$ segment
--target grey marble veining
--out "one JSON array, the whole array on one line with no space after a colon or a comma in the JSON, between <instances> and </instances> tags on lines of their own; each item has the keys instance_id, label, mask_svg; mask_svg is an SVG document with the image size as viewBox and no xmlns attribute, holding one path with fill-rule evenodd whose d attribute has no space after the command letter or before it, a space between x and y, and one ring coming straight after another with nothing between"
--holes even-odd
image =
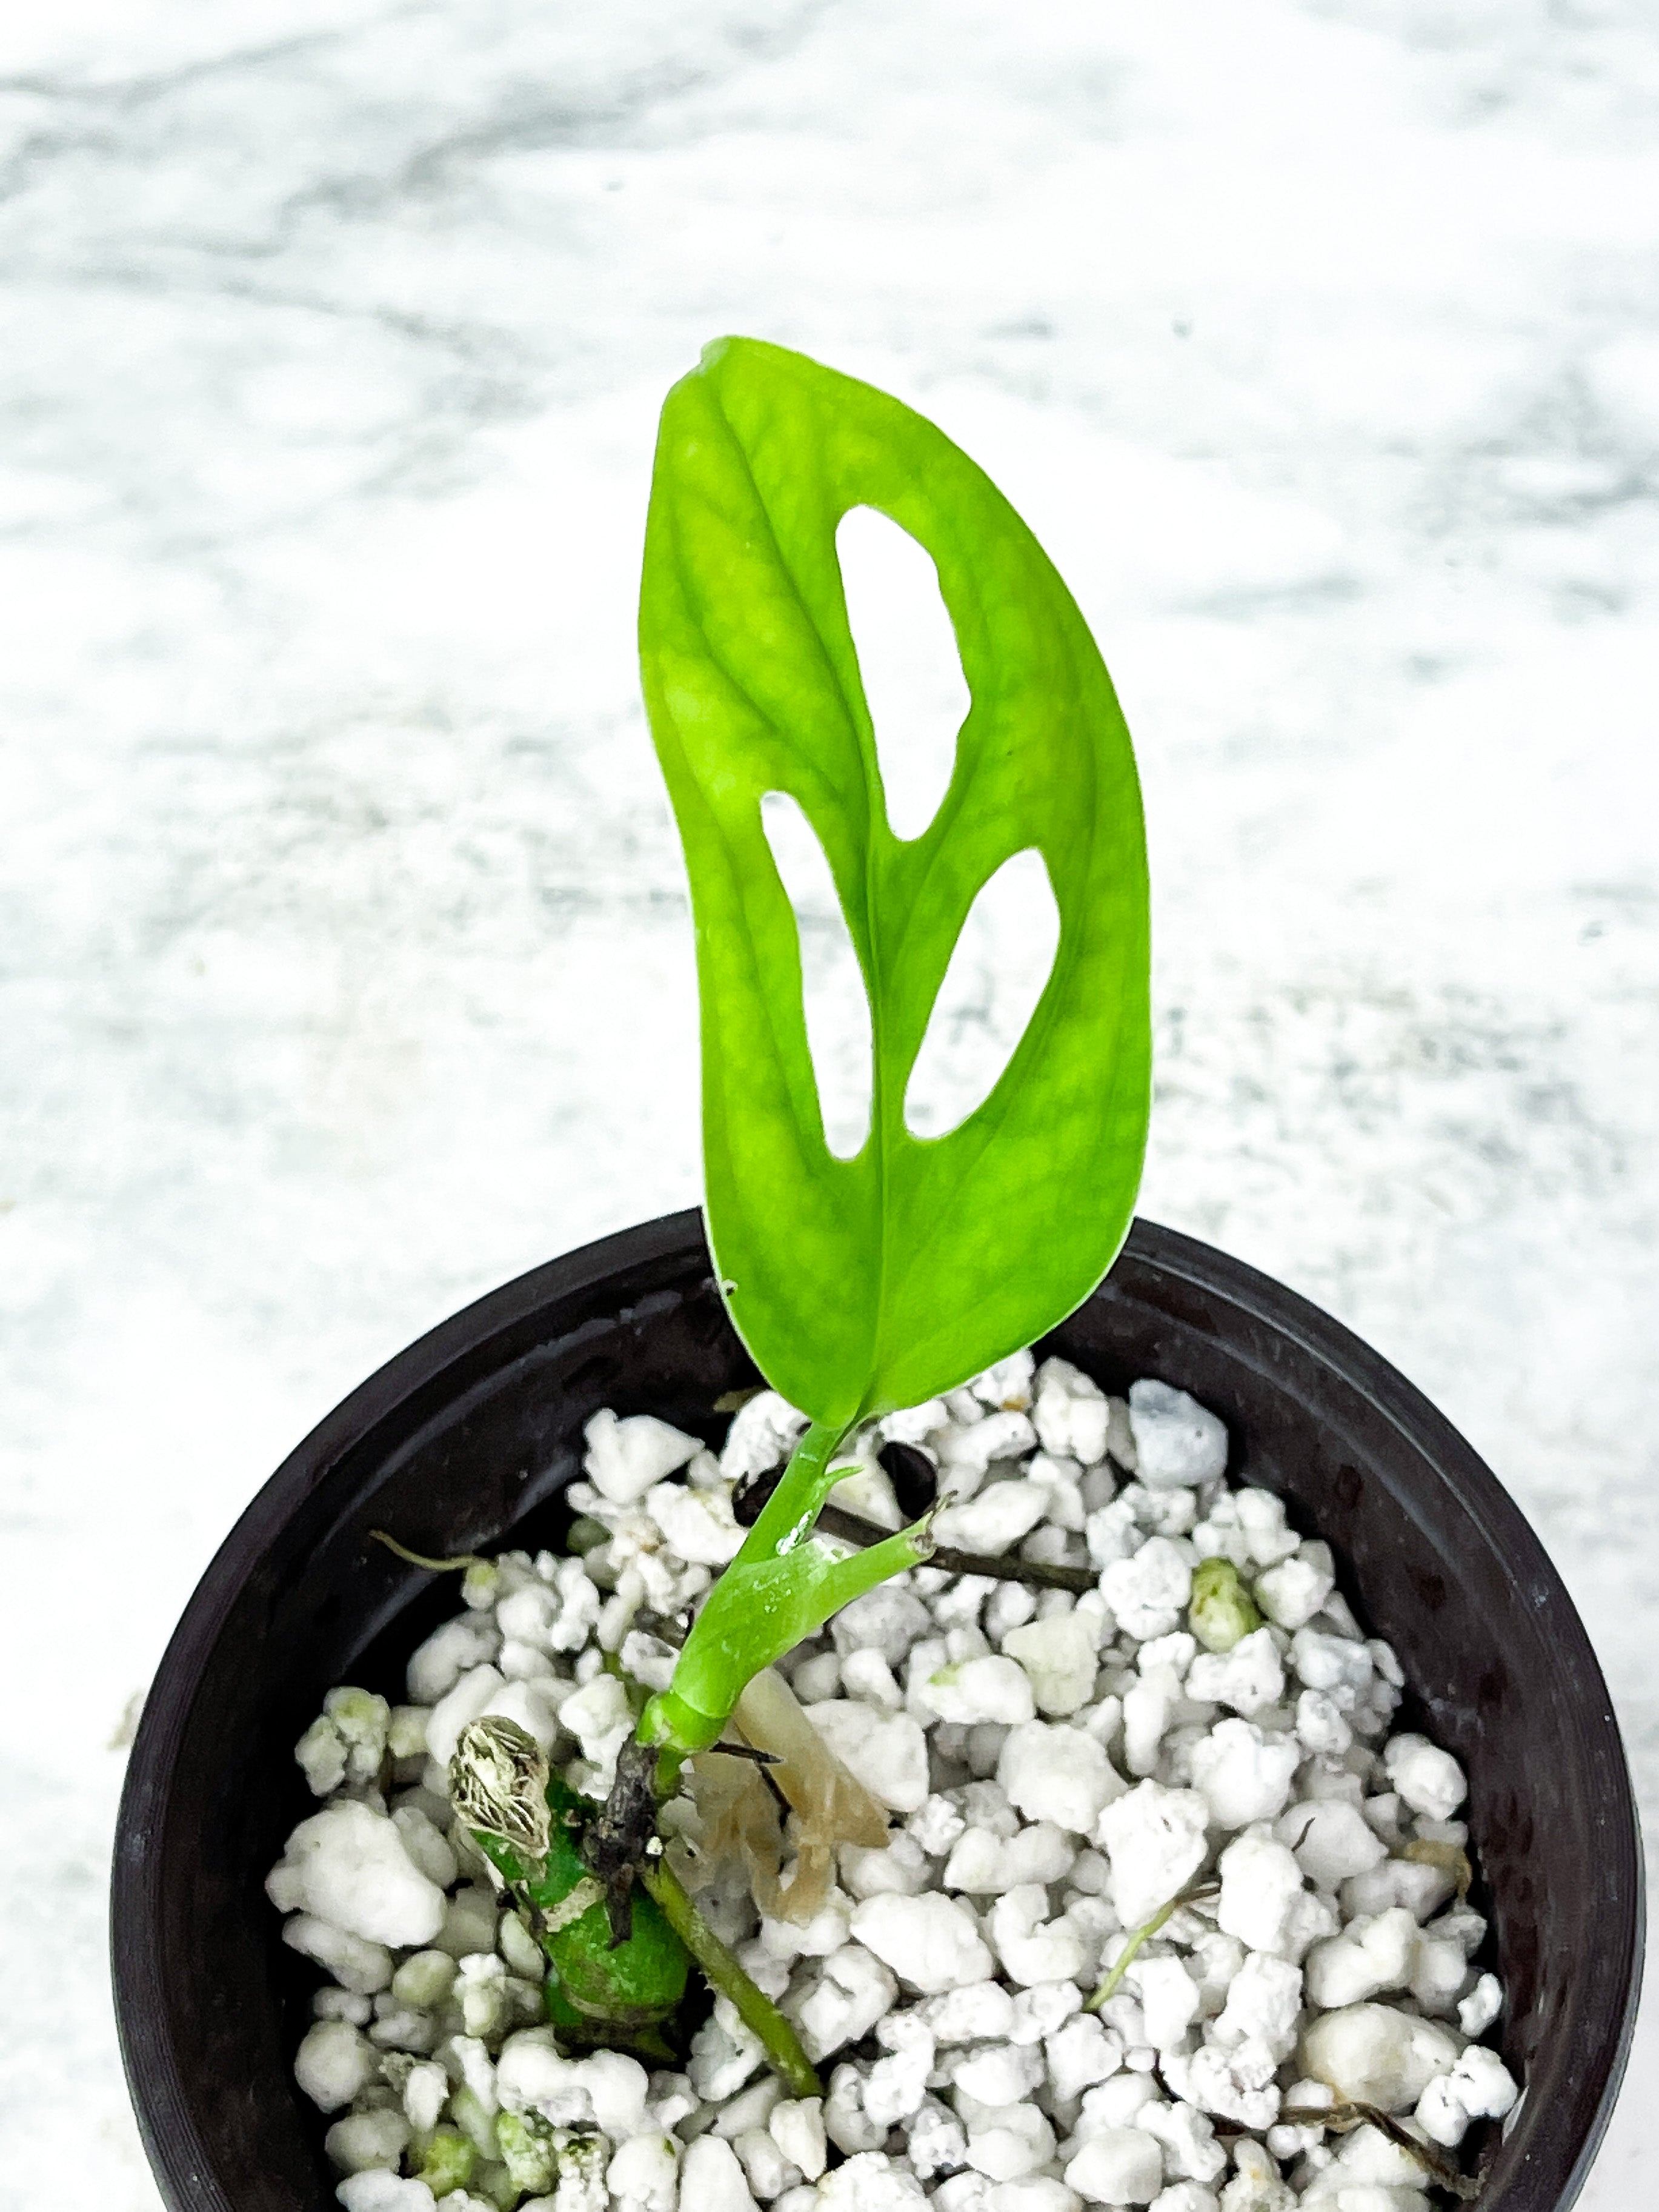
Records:
<instances>
[{"instance_id":1,"label":"grey marble veining","mask_svg":"<svg viewBox=\"0 0 1659 2212\"><path fill-rule=\"evenodd\" d=\"M1650 1820L1659 1811L1655 1500L1659 911L1653 696L1659 556L1659 12L1646 0L1252 0L696 4L67 0L0 25L0 584L6 855L0 886L0 1235L8 1664L0 1838L13 1961L0 2080L0 2204L60 2195L136 2210L155 2202L125 2111L103 1983L103 1890L123 1715L222 1531L289 1445L371 1367L463 1300L561 1248L691 1199L696 1185L695 1018L680 866L637 707L630 631L656 404L708 337L737 328L804 346L921 404L990 469L1050 546L1118 677L1144 765L1157 890L1159 1099L1143 1209L1238 1252L1330 1307L1421 1382L1511 1484L1575 1591L1611 1675ZM1640 2107L1659 2081L1652 2036L1586 2203L1634 2203ZM1000 1034L1007 993L988 966L963 1015Z\"/></svg>"}]
</instances>

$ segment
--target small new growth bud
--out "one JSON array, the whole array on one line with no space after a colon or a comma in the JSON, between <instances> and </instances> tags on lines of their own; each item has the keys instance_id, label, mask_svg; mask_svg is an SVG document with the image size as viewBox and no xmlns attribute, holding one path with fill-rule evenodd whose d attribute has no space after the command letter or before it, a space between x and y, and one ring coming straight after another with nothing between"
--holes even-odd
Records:
<instances>
[{"instance_id":1,"label":"small new growth bud","mask_svg":"<svg viewBox=\"0 0 1659 2212\"><path fill-rule=\"evenodd\" d=\"M1243 1583L1236 1565L1224 1557L1211 1557L1201 1561L1194 1571L1189 1608L1189 1623L1192 1632L1207 1650L1218 1654L1229 1650L1243 1638L1261 1626L1261 1615Z\"/></svg>"},{"instance_id":2,"label":"small new growth bud","mask_svg":"<svg viewBox=\"0 0 1659 2212\"><path fill-rule=\"evenodd\" d=\"M449 1791L457 1813L469 1827L495 1837L530 1859L541 1861L550 1848L550 1818L547 1800L550 1771L547 1759L532 1737L516 1723L502 1716L489 1716L469 1723L461 1732L449 1769Z\"/></svg>"}]
</instances>

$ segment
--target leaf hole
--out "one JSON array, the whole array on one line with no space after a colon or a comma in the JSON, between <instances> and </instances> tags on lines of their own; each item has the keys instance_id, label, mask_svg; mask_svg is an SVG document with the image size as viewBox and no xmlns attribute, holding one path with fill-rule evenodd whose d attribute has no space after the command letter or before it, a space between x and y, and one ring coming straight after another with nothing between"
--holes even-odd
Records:
<instances>
[{"instance_id":1,"label":"leaf hole","mask_svg":"<svg viewBox=\"0 0 1659 2212\"><path fill-rule=\"evenodd\" d=\"M866 987L823 848L797 800L775 790L763 795L761 806L763 830L796 921L800 957L805 1019L826 1141L831 1153L842 1159L855 1157L870 1133L872 1080L872 1030Z\"/></svg>"},{"instance_id":2,"label":"leaf hole","mask_svg":"<svg viewBox=\"0 0 1659 2212\"><path fill-rule=\"evenodd\" d=\"M979 890L957 939L905 1091L905 1126L916 1137L938 1138L957 1127L988 1097L1020 1042L1051 974L1060 939L1060 918L1046 866L1036 848L1029 848L1008 859Z\"/></svg>"},{"instance_id":3,"label":"leaf hole","mask_svg":"<svg viewBox=\"0 0 1659 2212\"><path fill-rule=\"evenodd\" d=\"M971 702L934 562L923 547L902 528L870 507L858 507L843 516L837 530L836 544L849 620L871 717L889 827L902 841L920 836L934 817L953 775L959 730Z\"/></svg>"}]
</instances>

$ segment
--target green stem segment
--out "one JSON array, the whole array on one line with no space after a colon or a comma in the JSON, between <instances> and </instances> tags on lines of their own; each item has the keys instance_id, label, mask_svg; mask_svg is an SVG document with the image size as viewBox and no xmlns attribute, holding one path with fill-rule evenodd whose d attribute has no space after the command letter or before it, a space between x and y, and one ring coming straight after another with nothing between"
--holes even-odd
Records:
<instances>
[{"instance_id":1,"label":"green stem segment","mask_svg":"<svg viewBox=\"0 0 1659 2212\"><path fill-rule=\"evenodd\" d=\"M837 1558L811 1540L815 1522L838 1477L834 1459L847 1431L841 1424L812 1422L798 1442L788 1465L733 1561L720 1577L685 1641L668 1689L652 1697L640 1719L637 1739L659 1753L654 1783L659 1800L672 1793L686 1759L716 1745L739 1698L752 1679L858 1595L930 1556L933 1543L925 1522L847 1558ZM713 1932L665 1861L658 1856L640 1865L638 1880L714 1989L727 1997L793 2097L821 2097L822 2086L790 2023Z\"/></svg>"},{"instance_id":2,"label":"green stem segment","mask_svg":"<svg viewBox=\"0 0 1659 2212\"><path fill-rule=\"evenodd\" d=\"M728 1998L744 2024L763 2045L771 2065L795 2099L822 2098L823 2087L790 2022L757 1985L697 1911L690 1895L664 1859L659 1858L641 1867L639 1880L716 1991Z\"/></svg>"}]
</instances>

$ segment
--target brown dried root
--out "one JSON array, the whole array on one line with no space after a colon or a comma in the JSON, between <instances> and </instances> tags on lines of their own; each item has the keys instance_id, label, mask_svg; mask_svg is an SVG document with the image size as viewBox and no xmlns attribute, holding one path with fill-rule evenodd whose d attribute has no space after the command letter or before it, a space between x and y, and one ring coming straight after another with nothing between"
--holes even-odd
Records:
<instances>
[{"instance_id":1,"label":"brown dried root","mask_svg":"<svg viewBox=\"0 0 1659 2212\"><path fill-rule=\"evenodd\" d=\"M726 1862L738 1856L747 1870L756 1902L768 1917L805 1925L822 1907L834 1879L836 1848L842 1844L885 1849L889 1838L887 1813L830 1750L781 1674L769 1668L750 1681L732 1713L735 1725L751 1748L771 1756L763 1777L745 1761L701 1756L692 1763L692 1793L702 1832L696 1865L679 1869L689 1887L707 1887ZM787 1878L783 1871L784 1838L773 1790L790 1808L789 1839L796 1856Z\"/></svg>"},{"instance_id":2,"label":"brown dried root","mask_svg":"<svg viewBox=\"0 0 1659 2212\"><path fill-rule=\"evenodd\" d=\"M1098 1578L1097 1570L1024 1560L1021 1558L984 1556L936 1544L929 1563L949 1572L1063 1589L1079 1595L1095 1589ZM831 1501L821 1506L815 1525L816 1532L862 1549L880 1542L895 1533ZM781 1477L782 1469L775 1469L740 1484L732 1498L733 1512L740 1526L752 1527Z\"/></svg>"},{"instance_id":3,"label":"brown dried root","mask_svg":"<svg viewBox=\"0 0 1659 2212\"><path fill-rule=\"evenodd\" d=\"M1280 2111L1279 2124L1288 2125L1317 2125L1344 2135L1366 2124L1374 2127L1390 2142L1420 2164L1433 2183L1466 2203L1480 2194L1480 2182L1465 2174L1434 2145L1419 2141L1398 2120L1376 2106L1349 2099L1328 2106L1287 2106Z\"/></svg>"}]
</instances>

